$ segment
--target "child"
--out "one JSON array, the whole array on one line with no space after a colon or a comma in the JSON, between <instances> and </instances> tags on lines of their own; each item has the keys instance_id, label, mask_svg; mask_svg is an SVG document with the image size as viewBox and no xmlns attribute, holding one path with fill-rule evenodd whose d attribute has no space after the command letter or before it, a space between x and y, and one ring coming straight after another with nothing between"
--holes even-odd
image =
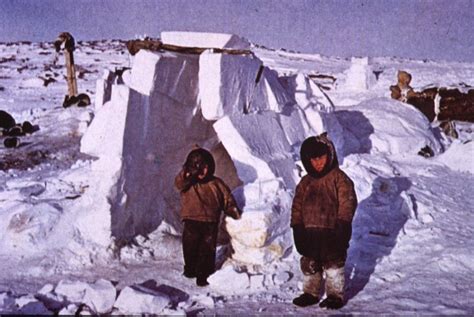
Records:
<instances>
[{"instance_id":1,"label":"child","mask_svg":"<svg viewBox=\"0 0 474 317\"><path fill-rule=\"evenodd\" d=\"M211 153L202 148L196 148L189 153L182 169L175 179L175 185L181 195L181 216L184 226L182 239L184 260L184 276L191 278L197 277L196 282L198 286L208 286L207 277L215 271L215 265L216 245L219 222L222 210L227 215L235 219L240 219L240 212L228 186L219 178L214 177L215 163Z\"/></svg>"},{"instance_id":2,"label":"child","mask_svg":"<svg viewBox=\"0 0 474 317\"><path fill-rule=\"evenodd\" d=\"M301 262L301 269L304 275L303 289L304 293L292 301L295 305L303 307L318 303L322 284L323 270L326 276L326 285L325 289L327 297L319 306L331 309L340 309L344 304L344 267L352 229L351 223L357 206L357 200L352 180L338 167L337 156L332 142L324 134L317 137L311 137L305 140L301 147L301 159L304 167L308 174L301 179L296 189L292 207L291 224L293 230L296 249L302 255Z\"/></svg>"}]
</instances>

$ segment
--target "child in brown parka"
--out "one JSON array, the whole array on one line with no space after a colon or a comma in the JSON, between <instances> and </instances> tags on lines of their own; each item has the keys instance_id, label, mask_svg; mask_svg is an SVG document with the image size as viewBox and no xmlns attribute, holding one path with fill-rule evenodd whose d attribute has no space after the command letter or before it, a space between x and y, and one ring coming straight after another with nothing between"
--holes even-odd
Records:
<instances>
[{"instance_id":1,"label":"child in brown parka","mask_svg":"<svg viewBox=\"0 0 474 317\"><path fill-rule=\"evenodd\" d=\"M301 179L296 189L292 207L291 224L293 230L296 249L302 255L301 262L301 268L304 275L303 289L304 293L292 301L295 305L303 307L318 303L322 284L323 272L326 276L326 292L327 298L318 305L331 309L340 309L344 304L344 267L352 231L351 223L357 206L357 200L352 180L339 168L336 154L333 143L324 135L307 138L301 146L301 160L308 174Z\"/></svg>"},{"instance_id":2,"label":"child in brown parka","mask_svg":"<svg viewBox=\"0 0 474 317\"><path fill-rule=\"evenodd\" d=\"M202 148L196 148L189 153L182 169L175 179L175 186L180 191L181 199L181 218L184 223L182 239L184 262L184 276L190 278L197 278L196 282L199 287L208 285L207 279L215 270L215 262L217 235L221 211L235 219L240 219L240 212L228 186L219 178L214 176L215 163L211 153Z\"/></svg>"}]
</instances>

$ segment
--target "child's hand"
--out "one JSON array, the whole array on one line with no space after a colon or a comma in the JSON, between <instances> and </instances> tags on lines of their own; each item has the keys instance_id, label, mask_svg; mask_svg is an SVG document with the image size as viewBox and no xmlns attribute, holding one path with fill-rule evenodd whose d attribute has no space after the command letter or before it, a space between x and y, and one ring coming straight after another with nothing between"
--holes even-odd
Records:
<instances>
[{"instance_id":1,"label":"child's hand","mask_svg":"<svg viewBox=\"0 0 474 317\"><path fill-rule=\"evenodd\" d=\"M230 216L234 219L237 220L241 219L241 212L237 207L233 207L231 210Z\"/></svg>"}]
</instances>

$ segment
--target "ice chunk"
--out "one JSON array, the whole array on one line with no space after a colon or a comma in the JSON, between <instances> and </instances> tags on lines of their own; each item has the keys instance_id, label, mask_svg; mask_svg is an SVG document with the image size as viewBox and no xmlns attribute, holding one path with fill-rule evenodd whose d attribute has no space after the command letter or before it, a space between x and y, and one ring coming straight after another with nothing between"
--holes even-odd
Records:
<instances>
[{"instance_id":1,"label":"ice chunk","mask_svg":"<svg viewBox=\"0 0 474 317\"><path fill-rule=\"evenodd\" d=\"M223 48L245 50L250 49L250 43L245 39L233 34L197 32L173 32L170 31L166 32L161 32L161 41L165 44L188 47L213 48Z\"/></svg>"},{"instance_id":2,"label":"ice chunk","mask_svg":"<svg viewBox=\"0 0 474 317\"><path fill-rule=\"evenodd\" d=\"M169 297L164 294L146 288L142 288L138 286L131 286L123 289L116 301L114 306L122 313L127 314L160 314L163 310L170 302Z\"/></svg>"},{"instance_id":3,"label":"ice chunk","mask_svg":"<svg viewBox=\"0 0 474 317\"><path fill-rule=\"evenodd\" d=\"M75 316L76 314L79 310L79 306L75 304L69 304L69 305L65 307L59 311L59 315L68 315Z\"/></svg>"},{"instance_id":4,"label":"ice chunk","mask_svg":"<svg viewBox=\"0 0 474 317\"><path fill-rule=\"evenodd\" d=\"M232 259L243 264L251 265L263 268L270 263L279 259L285 256L292 246L291 232L288 230L282 235L277 236L263 247L250 247L246 244L243 244L237 240L232 240L232 246L235 252L232 256Z\"/></svg>"},{"instance_id":5,"label":"ice chunk","mask_svg":"<svg viewBox=\"0 0 474 317\"><path fill-rule=\"evenodd\" d=\"M91 284L79 281L61 280L56 287L55 290L56 295L63 296L69 303L83 304L87 305L92 311L99 314L103 314L111 311L116 298L116 290L111 282L103 279L101 279Z\"/></svg>"},{"instance_id":6,"label":"ice chunk","mask_svg":"<svg viewBox=\"0 0 474 317\"><path fill-rule=\"evenodd\" d=\"M55 289L55 294L63 296L70 302L77 303L82 303L87 287L88 289L88 284L84 282L79 281L61 280L58 284Z\"/></svg>"},{"instance_id":7,"label":"ice chunk","mask_svg":"<svg viewBox=\"0 0 474 317\"><path fill-rule=\"evenodd\" d=\"M227 265L213 274L208 279L211 288L215 289L225 294L232 294L245 293L250 286L250 281L249 276L245 273L239 273L235 271L231 265ZM229 283L230 280L233 283Z\"/></svg>"},{"instance_id":8,"label":"ice chunk","mask_svg":"<svg viewBox=\"0 0 474 317\"><path fill-rule=\"evenodd\" d=\"M100 314L104 314L111 311L115 301L116 297L116 290L114 286L110 281L104 279L100 279L93 284L89 284L85 291L83 302L85 304L89 307L96 313Z\"/></svg>"}]
</instances>

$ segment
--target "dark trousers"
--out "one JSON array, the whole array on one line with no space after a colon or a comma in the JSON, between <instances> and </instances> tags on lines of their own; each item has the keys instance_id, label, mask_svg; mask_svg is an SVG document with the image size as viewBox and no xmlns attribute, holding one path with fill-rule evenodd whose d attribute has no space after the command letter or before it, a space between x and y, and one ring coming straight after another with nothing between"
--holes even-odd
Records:
<instances>
[{"instance_id":1,"label":"dark trousers","mask_svg":"<svg viewBox=\"0 0 474 317\"><path fill-rule=\"evenodd\" d=\"M185 220L182 238L184 262L184 269L186 273L193 275L199 278L206 278L215 271L216 246L218 229L218 224L214 222L206 222L190 220Z\"/></svg>"}]
</instances>

